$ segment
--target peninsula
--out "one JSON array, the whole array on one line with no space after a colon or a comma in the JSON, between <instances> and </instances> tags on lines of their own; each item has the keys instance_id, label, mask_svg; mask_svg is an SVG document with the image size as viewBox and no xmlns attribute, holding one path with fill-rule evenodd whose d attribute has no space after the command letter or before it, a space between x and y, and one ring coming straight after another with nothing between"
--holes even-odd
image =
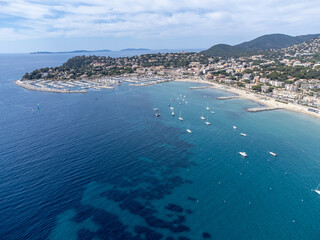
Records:
<instances>
[{"instance_id":1,"label":"peninsula","mask_svg":"<svg viewBox=\"0 0 320 240\"><path fill-rule=\"evenodd\" d=\"M264 50L240 56L228 57L206 55L206 52L199 53L189 52L146 54L137 56L116 58L99 56L78 56L70 59L59 67L37 69L24 75L22 79L15 82L20 86L32 90L62 92L84 92L90 88L111 88L115 85L127 83L136 86L142 86L174 80L201 81L215 85L224 90L231 90L236 93L260 102L270 107L277 108L285 108L309 113L316 116L320 116L320 36L311 40L290 46L285 48Z\"/></svg>"}]
</instances>

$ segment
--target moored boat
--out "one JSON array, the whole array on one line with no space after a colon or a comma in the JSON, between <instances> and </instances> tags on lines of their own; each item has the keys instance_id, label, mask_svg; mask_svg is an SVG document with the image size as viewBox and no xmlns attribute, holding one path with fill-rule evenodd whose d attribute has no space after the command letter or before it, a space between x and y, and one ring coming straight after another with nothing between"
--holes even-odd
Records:
<instances>
[{"instance_id":1,"label":"moored boat","mask_svg":"<svg viewBox=\"0 0 320 240\"><path fill-rule=\"evenodd\" d=\"M247 156L246 152L239 152L240 155L244 157L248 157Z\"/></svg>"},{"instance_id":2,"label":"moored boat","mask_svg":"<svg viewBox=\"0 0 320 240\"><path fill-rule=\"evenodd\" d=\"M277 156L277 154L273 152L269 152L271 155L276 156Z\"/></svg>"}]
</instances>

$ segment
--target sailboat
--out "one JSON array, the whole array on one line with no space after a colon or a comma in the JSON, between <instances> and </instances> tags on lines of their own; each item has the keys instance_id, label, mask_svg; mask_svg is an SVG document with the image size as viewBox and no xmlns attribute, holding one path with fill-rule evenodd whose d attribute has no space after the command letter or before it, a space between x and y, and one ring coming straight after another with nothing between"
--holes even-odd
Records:
<instances>
[{"instance_id":1,"label":"sailboat","mask_svg":"<svg viewBox=\"0 0 320 240\"><path fill-rule=\"evenodd\" d=\"M203 120L206 118L203 116L203 110L200 118Z\"/></svg>"},{"instance_id":2,"label":"sailboat","mask_svg":"<svg viewBox=\"0 0 320 240\"><path fill-rule=\"evenodd\" d=\"M208 102L207 105L206 109L209 110L211 109L208 107Z\"/></svg>"},{"instance_id":3,"label":"sailboat","mask_svg":"<svg viewBox=\"0 0 320 240\"><path fill-rule=\"evenodd\" d=\"M315 190L311 190L314 191L318 194L320 195L320 190L318 189L320 185L320 183L317 188Z\"/></svg>"},{"instance_id":4,"label":"sailboat","mask_svg":"<svg viewBox=\"0 0 320 240\"><path fill-rule=\"evenodd\" d=\"M181 121L183 121L183 118L181 116L181 112L180 110L180 114L178 119Z\"/></svg>"},{"instance_id":5,"label":"sailboat","mask_svg":"<svg viewBox=\"0 0 320 240\"><path fill-rule=\"evenodd\" d=\"M193 133L192 132L189 128L189 121L188 123L188 128L185 130L189 133Z\"/></svg>"},{"instance_id":6,"label":"sailboat","mask_svg":"<svg viewBox=\"0 0 320 240\"><path fill-rule=\"evenodd\" d=\"M206 125L210 125L212 124L208 121L208 117L207 115L207 119L205 123Z\"/></svg>"}]
</instances>

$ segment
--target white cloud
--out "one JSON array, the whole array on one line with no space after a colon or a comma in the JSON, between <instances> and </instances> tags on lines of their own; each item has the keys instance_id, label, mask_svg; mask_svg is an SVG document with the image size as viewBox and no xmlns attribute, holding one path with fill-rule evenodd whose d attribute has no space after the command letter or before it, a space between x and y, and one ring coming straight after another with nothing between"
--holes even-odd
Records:
<instances>
[{"instance_id":1,"label":"white cloud","mask_svg":"<svg viewBox=\"0 0 320 240\"><path fill-rule=\"evenodd\" d=\"M39 38L56 36L65 37L110 36L131 36L143 38L155 38L200 36L204 37L257 35L265 33L280 32L293 34L303 32L307 29L316 31L320 16L320 1L307 0L302 2L297 0L271 0L267 1L245 0L182 0L178 1L170 0L151 1L147 0L94 0L90 1L78 0L53 1L45 0L0 0L0 18L2 23L0 31L1 39L9 40L13 38L26 39Z\"/></svg>"}]
</instances>

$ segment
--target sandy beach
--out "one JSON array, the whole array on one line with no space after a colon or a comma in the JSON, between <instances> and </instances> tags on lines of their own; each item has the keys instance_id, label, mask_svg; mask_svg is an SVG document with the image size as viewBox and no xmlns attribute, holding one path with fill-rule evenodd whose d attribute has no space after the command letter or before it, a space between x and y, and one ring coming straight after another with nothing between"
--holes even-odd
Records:
<instances>
[{"instance_id":1,"label":"sandy beach","mask_svg":"<svg viewBox=\"0 0 320 240\"><path fill-rule=\"evenodd\" d=\"M301 113L310 115L319 119L320 119L320 114L308 111L308 107L296 104L291 103L287 103L289 104L279 102L272 98L245 90L227 86L221 84L199 79L193 79L187 78L185 79L177 79L174 81L186 82L190 82L208 84L217 89L234 93L235 94L240 98L248 99L259 103L269 108L277 108L284 109Z\"/></svg>"}]
</instances>

